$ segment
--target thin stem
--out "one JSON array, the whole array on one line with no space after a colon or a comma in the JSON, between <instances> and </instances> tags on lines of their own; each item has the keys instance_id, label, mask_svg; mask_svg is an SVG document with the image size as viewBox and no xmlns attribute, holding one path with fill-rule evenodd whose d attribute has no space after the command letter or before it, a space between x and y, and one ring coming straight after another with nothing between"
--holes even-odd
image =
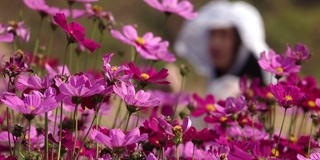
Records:
<instances>
[{"instance_id":1,"label":"thin stem","mask_svg":"<svg viewBox=\"0 0 320 160\"><path fill-rule=\"evenodd\" d=\"M75 158L76 159L77 159L85 142L85 141L89 134L93 126L93 125L97 118L99 110L101 106L102 102L101 102L98 108L96 109L94 117L86 134L84 138L81 143L80 150L77 154Z\"/></svg>"},{"instance_id":2,"label":"thin stem","mask_svg":"<svg viewBox=\"0 0 320 160\"><path fill-rule=\"evenodd\" d=\"M30 139L32 139L30 137L31 133L30 135L31 131L31 120L28 120L29 129L28 134L28 152L31 153L31 143Z\"/></svg>"},{"instance_id":3,"label":"thin stem","mask_svg":"<svg viewBox=\"0 0 320 160\"><path fill-rule=\"evenodd\" d=\"M10 133L11 135L10 128L10 117L9 108L8 106L6 111L7 115L7 121L8 135L8 140L10 152L10 155L14 154L12 152L11 144Z\"/></svg>"},{"instance_id":4,"label":"thin stem","mask_svg":"<svg viewBox=\"0 0 320 160\"><path fill-rule=\"evenodd\" d=\"M59 160L60 158L61 149L62 137L62 124L63 110L63 103L61 100L60 118L60 122L59 131L59 137L58 152L57 159Z\"/></svg>"},{"instance_id":5,"label":"thin stem","mask_svg":"<svg viewBox=\"0 0 320 160\"><path fill-rule=\"evenodd\" d=\"M281 137L281 135L283 128L286 116L287 108L285 108L284 116L282 122L280 130L279 137L277 143L276 149L275 152L276 152L279 146L280 141Z\"/></svg>"},{"instance_id":6,"label":"thin stem","mask_svg":"<svg viewBox=\"0 0 320 160\"><path fill-rule=\"evenodd\" d=\"M53 129L53 136L55 136L56 130L56 125L57 119L58 115L57 117L58 113L58 109L56 109L54 122ZM51 158L52 160L54 155L52 151L51 156ZM53 152L54 147L53 145L51 149Z\"/></svg>"},{"instance_id":7,"label":"thin stem","mask_svg":"<svg viewBox=\"0 0 320 160\"><path fill-rule=\"evenodd\" d=\"M176 147L176 160L179 160L179 144L177 144Z\"/></svg>"},{"instance_id":8,"label":"thin stem","mask_svg":"<svg viewBox=\"0 0 320 160\"><path fill-rule=\"evenodd\" d=\"M302 120L300 124L298 135L299 137L301 134L302 129L306 116L306 112L304 112Z\"/></svg>"},{"instance_id":9,"label":"thin stem","mask_svg":"<svg viewBox=\"0 0 320 160\"><path fill-rule=\"evenodd\" d=\"M48 150L49 152L48 136L48 112L46 112L45 115L45 150L46 160L49 160L49 155Z\"/></svg>"},{"instance_id":10,"label":"thin stem","mask_svg":"<svg viewBox=\"0 0 320 160\"><path fill-rule=\"evenodd\" d=\"M308 157L310 157L310 152L311 146L312 136L313 128L313 124L312 122L311 126L309 138L308 149L308 155L307 153Z\"/></svg>"},{"instance_id":11,"label":"thin stem","mask_svg":"<svg viewBox=\"0 0 320 160\"><path fill-rule=\"evenodd\" d=\"M123 101L121 98L120 100L116 114L113 125L112 124L112 128L115 128L117 119L119 115L121 110L121 106Z\"/></svg>"},{"instance_id":12,"label":"thin stem","mask_svg":"<svg viewBox=\"0 0 320 160\"><path fill-rule=\"evenodd\" d=\"M73 62L73 57L72 50L73 52L73 47L71 46L69 50L69 60L68 58L69 62L68 63L70 74L74 72L71 71L74 71L73 67L74 69Z\"/></svg>"},{"instance_id":13,"label":"thin stem","mask_svg":"<svg viewBox=\"0 0 320 160\"><path fill-rule=\"evenodd\" d=\"M76 103L75 109L74 111L73 122L75 122L74 129L75 135L73 149L71 154L71 158L72 160L75 152L75 151L77 139L78 133L78 109L79 103Z\"/></svg>"},{"instance_id":14,"label":"thin stem","mask_svg":"<svg viewBox=\"0 0 320 160\"><path fill-rule=\"evenodd\" d=\"M181 83L180 90L177 100L174 110L172 117L174 117L176 113L179 103L180 99L183 89L183 87L185 79L186 76L182 76L182 77Z\"/></svg>"},{"instance_id":15,"label":"thin stem","mask_svg":"<svg viewBox=\"0 0 320 160\"><path fill-rule=\"evenodd\" d=\"M131 61L133 62L137 61L136 60L137 53L134 46L132 47L131 48Z\"/></svg>"},{"instance_id":16,"label":"thin stem","mask_svg":"<svg viewBox=\"0 0 320 160\"><path fill-rule=\"evenodd\" d=\"M132 114L132 113L128 111L129 114L126 124L124 131L125 133L127 130L128 126L130 119L130 118Z\"/></svg>"},{"instance_id":17,"label":"thin stem","mask_svg":"<svg viewBox=\"0 0 320 160\"><path fill-rule=\"evenodd\" d=\"M165 18L163 23L162 28L159 35L162 36L163 36L163 35L165 32L166 25L169 17L170 17L170 14L165 14Z\"/></svg>"},{"instance_id":18,"label":"thin stem","mask_svg":"<svg viewBox=\"0 0 320 160\"><path fill-rule=\"evenodd\" d=\"M44 18L42 17L41 17L37 32L37 37L36 35L37 38L35 44L34 50L33 51L32 62L34 62L36 57L37 51L38 53L39 42L39 38L41 31L42 26Z\"/></svg>"},{"instance_id":19,"label":"thin stem","mask_svg":"<svg viewBox=\"0 0 320 160\"><path fill-rule=\"evenodd\" d=\"M101 56L102 48L100 48L98 53L96 53L95 57L96 55L93 68L95 71L97 68L96 69L98 61L100 54ZM102 32L100 36L100 38L99 43L102 44L104 39L104 32Z\"/></svg>"},{"instance_id":20,"label":"thin stem","mask_svg":"<svg viewBox=\"0 0 320 160\"><path fill-rule=\"evenodd\" d=\"M94 40L95 34L98 27L97 26L98 24L96 20L93 21L93 26L90 37L93 41ZM89 53L87 49L84 54L85 54L85 58L83 71L84 70L88 69L87 68L88 62L88 57Z\"/></svg>"},{"instance_id":21,"label":"thin stem","mask_svg":"<svg viewBox=\"0 0 320 160\"><path fill-rule=\"evenodd\" d=\"M137 114L138 117L137 118L135 127L138 127L140 116L140 112L142 111L138 111L138 116Z\"/></svg>"},{"instance_id":22,"label":"thin stem","mask_svg":"<svg viewBox=\"0 0 320 160\"><path fill-rule=\"evenodd\" d=\"M65 51L63 63L62 75L64 75L65 67L66 63L66 59L68 52L68 48L70 44L69 41L66 46Z\"/></svg>"}]
</instances>

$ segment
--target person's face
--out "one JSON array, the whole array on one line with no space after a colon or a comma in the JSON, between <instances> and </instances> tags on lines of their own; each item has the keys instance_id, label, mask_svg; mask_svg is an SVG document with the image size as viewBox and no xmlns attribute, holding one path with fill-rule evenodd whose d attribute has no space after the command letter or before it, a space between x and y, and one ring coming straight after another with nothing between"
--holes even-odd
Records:
<instances>
[{"instance_id":1,"label":"person's face","mask_svg":"<svg viewBox=\"0 0 320 160\"><path fill-rule=\"evenodd\" d=\"M223 71L227 72L230 68L233 62L235 55L236 49L235 51L236 45L236 40L237 34L235 29L233 28L225 28L223 29L214 29L210 30L209 41L209 48L211 60L214 65L214 67L222 71Z\"/></svg>"}]
</instances>

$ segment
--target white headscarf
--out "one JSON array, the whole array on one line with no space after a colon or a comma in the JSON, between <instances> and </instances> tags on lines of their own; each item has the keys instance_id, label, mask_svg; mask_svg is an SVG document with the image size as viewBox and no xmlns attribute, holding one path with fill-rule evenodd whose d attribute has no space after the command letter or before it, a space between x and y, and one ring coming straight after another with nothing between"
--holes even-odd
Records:
<instances>
[{"instance_id":1,"label":"white headscarf","mask_svg":"<svg viewBox=\"0 0 320 160\"><path fill-rule=\"evenodd\" d=\"M260 53L268 49L265 39L264 24L258 10L251 5L245 2L230 2L221 0L219 1L214 1L210 2L199 10L197 19L186 21L175 43L174 48L177 54L185 58L194 66L198 73L214 79L215 77L213 70L214 68L209 54L208 39L208 31L217 28L224 28L235 27L239 33L242 43L238 51L235 63L228 72L230 74L237 74L243 67L251 51L257 59L260 57ZM263 78L264 82L268 82L269 77L267 73L263 71Z\"/></svg>"}]
</instances>

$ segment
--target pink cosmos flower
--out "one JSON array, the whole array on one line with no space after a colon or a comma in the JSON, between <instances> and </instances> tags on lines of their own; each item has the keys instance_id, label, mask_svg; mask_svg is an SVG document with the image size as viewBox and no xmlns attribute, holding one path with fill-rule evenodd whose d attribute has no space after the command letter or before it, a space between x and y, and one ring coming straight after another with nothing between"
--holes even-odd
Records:
<instances>
[{"instance_id":1,"label":"pink cosmos flower","mask_svg":"<svg viewBox=\"0 0 320 160\"><path fill-rule=\"evenodd\" d=\"M276 85L270 84L270 89L272 93L277 100L279 104L285 108L288 108L293 106L294 105L299 105L305 97L305 94L300 92L300 88L291 85L277 84Z\"/></svg>"},{"instance_id":2,"label":"pink cosmos flower","mask_svg":"<svg viewBox=\"0 0 320 160\"><path fill-rule=\"evenodd\" d=\"M296 60L285 56L276 54L273 50L269 50L268 53L268 54L265 52L261 53L261 56L258 62L261 68L267 71L275 74L278 76L286 76L290 74L290 73L294 73L299 72L300 68L300 65L296 65Z\"/></svg>"},{"instance_id":3,"label":"pink cosmos flower","mask_svg":"<svg viewBox=\"0 0 320 160\"><path fill-rule=\"evenodd\" d=\"M105 54L103 57L103 63L104 61L103 68L104 69L106 78L111 82L122 81L127 81L131 78L131 74L124 74L124 70L125 71L129 70L129 68L123 65L121 66L112 66L110 63L112 56L113 58L114 53L108 53L110 54Z\"/></svg>"},{"instance_id":4,"label":"pink cosmos flower","mask_svg":"<svg viewBox=\"0 0 320 160\"><path fill-rule=\"evenodd\" d=\"M114 85L113 88L114 92L122 98L126 103L128 105L132 107L143 107L141 108L147 107L151 107L158 106L160 103L159 99L155 98L151 98L151 94L143 90L139 90L137 93L133 85L128 85L128 86L124 83L122 82L120 86L118 85Z\"/></svg>"},{"instance_id":5,"label":"pink cosmos flower","mask_svg":"<svg viewBox=\"0 0 320 160\"><path fill-rule=\"evenodd\" d=\"M156 9L162 12L169 14L176 14L186 19L193 19L197 16L197 12L193 12L193 5L187 0L183 0L179 2L179 0L162 0L162 2L161 4L159 0L144 0L147 4Z\"/></svg>"},{"instance_id":6,"label":"pink cosmos flower","mask_svg":"<svg viewBox=\"0 0 320 160\"><path fill-rule=\"evenodd\" d=\"M123 34L118 31L114 30L110 30L113 37L117 39L122 41L123 43L128 44L134 46L136 50L144 59L157 60L161 60L169 62L175 61L175 57L170 53L169 54L168 49L169 43L166 41L162 41L161 37L154 37L153 33L149 32L143 35L142 37L138 36L137 30L132 26L130 25L125 25L122 30Z\"/></svg>"},{"instance_id":7,"label":"pink cosmos flower","mask_svg":"<svg viewBox=\"0 0 320 160\"><path fill-rule=\"evenodd\" d=\"M60 9L56 7L52 7L48 6L45 2L45 0L23 0L24 4L29 8L36 11L40 12L40 14L41 16L54 15L59 12L63 12L68 15L69 15L69 11L67 10L60 10Z\"/></svg>"},{"instance_id":8,"label":"pink cosmos flower","mask_svg":"<svg viewBox=\"0 0 320 160\"><path fill-rule=\"evenodd\" d=\"M135 128L125 134L123 132L121 129L115 128L117 129L111 129L107 135L104 135L106 134L100 132L95 136L95 140L100 143L105 145L105 146L113 148L113 149L125 147L130 145L138 143L147 139L149 135L145 134L140 134L139 128Z\"/></svg>"},{"instance_id":9,"label":"pink cosmos flower","mask_svg":"<svg viewBox=\"0 0 320 160\"><path fill-rule=\"evenodd\" d=\"M46 89L52 85L53 83L53 76L51 75L47 75L42 79L37 75L33 75L29 76L25 75L20 75L17 81L19 83L30 89L35 90L41 90Z\"/></svg>"},{"instance_id":10,"label":"pink cosmos flower","mask_svg":"<svg viewBox=\"0 0 320 160\"><path fill-rule=\"evenodd\" d=\"M171 83L165 80L164 79L169 75L167 69L163 69L161 70L157 73L155 69L153 68L148 68L144 71L142 71L136 66L134 62L130 62L128 65L129 69L130 67L130 72L134 73L133 74L132 78L138 81L143 85L147 85L148 83L163 84L169 84Z\"/></svg>"},{"instance_id":11,"label":"pink cosmos flower","mask_svg":"<svg viewBox=\"0 0 320 160\"><path fill-rule=\"evenodd\" d=\"M37 91L35 91L30 94L24 94L24 95L23 99L15 95L10 95L8 94L2 97L1 101L7 106L12 109L24 115L25 117L32 116L32 118L37 115L50 111L58 107L59 106L56 100L53 95L49 95L45 96L41 93Z\"/></svg>"},{"instance_id":12,"label":"pink cosmos flower","mask_svg":"<svg viewBox=\"0 0 320 160\"><path fill-rule=\"evenodd\" d=\"M207 95L205 99L202 99L196 92L194 95L193 93L193 98L196 102L196 108L192 111L191 115L197 117L203 115L203 114L212 112L216 111L216 107L214 106L218 105L215 103L215 99L213 95L209 94L210 95Z\"/></svg>"},{"instance_id":13,"label":"pink cosmos flower","mask_svg":"<svg viewBox=\"0 0 320 160\"><path fill-rule=\"evenodd\" d=\"M87 48L90 52L94 52L96 49L101 47L101 45L97 43L90 39L85 39L85 29L79 24L75 22L71 22L68 26L65 15L64 13L58 13L53 17L53 21L65 31L68 35L69 43L79 42L82 45Z\"/></svg>"},{"instance_id":14,"label":"pink cosmos flower","mask_svg":"<svg viewBox=\"0 0 320 160\"><path fill-rule=\"evenodd\" d=\"M11 33L5 33L2 35L0 35L0 42L13 42L14 40L14 35ZM1 32L0 34L2 34Z\"/></svg>"},{"instance_id":15,"label":"pink cosmos flower","mask_svg":"<svg viewBox=\"0 0 320 160\"><path fill-rule=\"evenodd\" d=\"M298 160L319 160L320 158L320 153L311 153L309 158L305 157L302 155L298 154L297 157Z\"/></svg>"},{"instance_id":16,"label":"pink cosmos flower","mask_svg":"<svg viewBox=\"0 0 320 160\"><path fill-rule=\"evenodd\" d=\"M9 21L9 23L7 24L0 24L0 33L2 36L0 37L3 41L7 42L11 42L10 41L12 37L10 34L13 34L13 36L17 36L18 37L22 40L25 41L29 41L30 37L30 32L28 28L24 25L24 22L20 21L22 22ZM11 43L13 40L12 38L12 40Z\"/></svg>"},{"instance_id":17,"label":"pink cosmos flower","mask_svg":"<svg viewBox=\"0 0 320 160\"><path fill-rule=\"evenodd\" d=\"M305 61L309 59L311 56L311 55L308 48L303 44L302 43L298 43L293 50L289 44L287 46L286 53L287 57L288 57L292 58L296 60L298 64L300 64Z\"/></svg>"},{"instance_id":18,"label":"pink cosmos flower","mask_svg":"<svg viewBox=\"0 0 320 160\"><path fill-rule=\"evenodd\" d=\"M164 116L160 115L157 119L158 122L161 128L163 128L167 134L174 136L178 135L181 136L189 130L192 124L190 117L186 117L183 121L181 125L179 124L170 124L170 123L166 121Z\"/></svg>"},{"instance_id":19,"label":"pink cosmos flower","mask_svg":"<svg viewBox=\"0 0 320 160\"><path fill-rule=\"evenodd\" d=\"M79 75L75 75L71 77L70 78L68 82L69 83L64 83L59 86L59 89L61 93L62 94L66 96L67 96L78 99L79 98L87 97L92 96L92 95L102 93L100 92L104 91L105 87L99 83L92 84L87 76L83 74Z\"/></svg>"}]
</instances>

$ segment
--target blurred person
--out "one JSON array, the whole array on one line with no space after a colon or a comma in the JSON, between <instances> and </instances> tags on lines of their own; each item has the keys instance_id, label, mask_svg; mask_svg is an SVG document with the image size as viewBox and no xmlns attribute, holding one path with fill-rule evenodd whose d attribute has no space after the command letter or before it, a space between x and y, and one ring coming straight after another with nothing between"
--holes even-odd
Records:
<instances>
[{"instance_id":1,"label":"blurred person","mask_svg":"<svg viewBox=\"0 0 320 160\"><path fill-rule=\"evenodd\" d=\"M223 99L229 96L235 96L240 93L239 82L240 77L245 75L251 79L256 78L260 78L262 83L266 84L271 77L259 67L258 60L261 53L269 48L265 41L265 34L263 21L257 9L245 2L231 2L223 0L218 1L211 1L199 10L198 15L196 19L185 22L179 34L174 47L176 53L190 62L199 74L206 76L209 80L208 88L207 92L213 94L218 99Z\"/></svg>"}]
</instances>

